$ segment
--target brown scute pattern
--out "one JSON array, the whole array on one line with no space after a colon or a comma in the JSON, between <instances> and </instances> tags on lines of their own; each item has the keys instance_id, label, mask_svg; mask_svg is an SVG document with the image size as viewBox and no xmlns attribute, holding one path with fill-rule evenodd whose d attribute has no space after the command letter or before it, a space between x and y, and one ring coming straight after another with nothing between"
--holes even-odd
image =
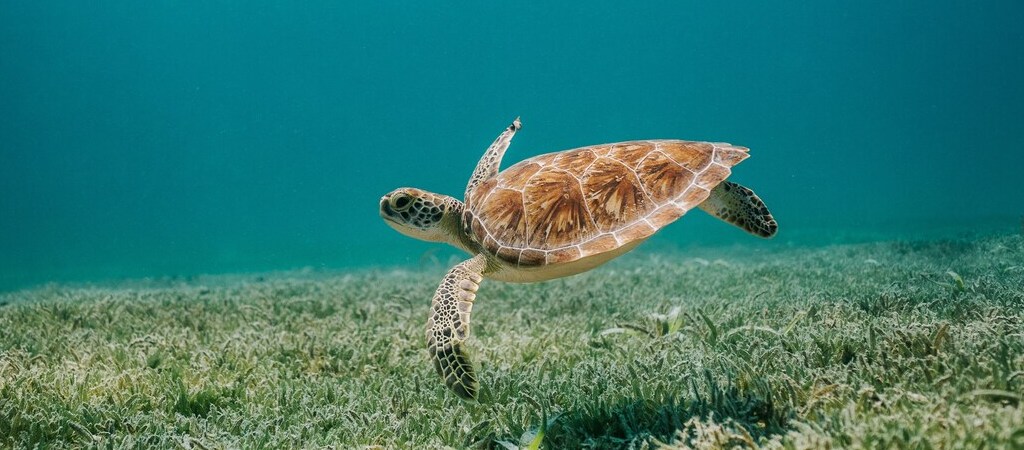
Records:
<instances>
[{"instance_id":1,"label":"brown scute pattern","mask_svg":"<svg viewBox=\"0 0 1024 450\"><path fill-rule=\"evenodd\" d=\"M730 172L730 168L715 164L709 166L697 176L696 184L709 190L729 176Z\"/></svg>"},{"instance_id":2,"label":"brown scute pattern","mask_svg":"<svg viewBox=\"0 0 1024 450\"><path fill-rule=\"evenodd\" d=\"M521 250L515 248L505 247L500 247L495 253L498 257L504 260L513 261L518 259L520 254Z\"/></svg>"},{"instance_id":3,"label":"brown scute pattern","mask_svg":"<svg viewBox=\"0 0 1024 450\"><path fill-rule=\"evenodd\" d=\"M635 168L639 162L651 153L651 145L646 142L623 142L625 143L613 144L611 152L607 155L622 162L631 168Z\"/></svg>"},{"instance_id":4,"label":"brown scute pattern","mask_svg":"<svg viewBox=\"0 0 1024 450\"><path fill-rule=\"evenodd\" d=\"M707 168L712 162L712 153L714 146L708 143L686 142L682 143L675 143L662 146L662 151L674 160L682 165L686 169L694 173L699 173Z\"/></svg>"},{"instance_id":5,"label":"brown scute pattern","mask_svg":"<svg viewBox=\"0 0 1024 450\"><path fill-rule=\"evenodd\" d=\"M478 384L472 363L464 347L465 342L469 335L470 317L476 293L482 280L481 274L486 264L486 259L482 254L457 265L448 272L435 292L426 327L426 336L429 354L436 370L447 386L462 398L471 399L475 398L478 390Z\"/></svg>"},{"instance_id":6,"label":"brown scute pattern","mask_svg":"<svg viewBox=\"0 0 1024 450\"><path fill-rule=\"evenodd\" d=\"M480 218L474 216L467 208L464 212L463 221L469 221L470 226L467 228L468 232L474 236L487 236L487 231L483 222Z\"/></svg>"},{"instance_id":7,"label":"brown scute pattern","mask_svg":"<svg viewBox=\"0 0 1024 450\"><path fill-rule=\"evenodd\" d=\"M525 204L532 208L527 227L527 245L533 248L550 249L572 245L588 238L593 231L593 226L585 205L578 181L571 173L557 169L547 169L539 176L532 178L527 184L524 194Z\"/></svg>"},{"instance_id":8,"label":"brown scute pattern","mask_svg":"<svg viewBox=\"0 0 1024 450\"><path fill-rule=\"evenodd\" d=\"M521 190L525 187L527 182L538 172L542 169L542 165L535 163L521 163L513 166L506 170L501 178L503 182L501 187L508 189Z\"/></svg>"},{"instance_id":9,"label":"brown scute pattern","mask_svg":"<svg viewBox=\"0 0 1024 450\"><path fill-rule=\"evenodd\" d=\"M485 236L486 232L485 225L480 219L474 215L474 211L477 211L476 205L482 202L487 198L497 185L497 178L491 178L478 183L477 187L472 191L467 194L461 218L463 231L474 236Z\"/></svg>"},{"instance_id":10,"label":"brown scute pattern","mask_svg":"<svg viewBox=\"0 0 1024 450\"><path fill-rule=\"evenodd\" d=\"M647 218L652 224L657 223L668 223L685 214L686 210L683 209L673 204L667 204L658 208L653 212Z\"/></svg>"},{"instance_id":11,"label":"brown scute pattern","mask_svg":"<svg viewBox=\"0 0 1024 450\"><path fill-rule=\"evenodd\" d=\"M749 157L748 149L741 147L727 147L723 148L719 148L714 154L714 162L727 167L731 167Z\"/></svg>"},{"instance_id":12,"label":"brown scute pattern","mask_svg":"<svg viewBox=\"0 0 1024 450\"><path fill-rule=\"evenodd\" d=\"M604 252L619 247L619 244L611 233L601 235L582 244L580 246L581 251L585 254L590 255Z\"/></svg>"},{"instance_id":13,"label":"brown scute pattern","mask_svg":"<svg viewBox=\"0 0 1024 450\"><path fill-rule=\"evenodd\" d=\"M648 194L656 202L666 201L686 189L694 179L694 174L679 165L662 152L655 152L650 154L641 161L636 171Z\"/></svg>"},{"instance_id":14,"label":"brown scute pattern","mask_svg":"<svg viewBox=\"0 0 1024 450\"><path fill-rule=\"evenodd\" d=\"M698 205L708 198L710 191L702 187L694 185L687 190L681 197L682 203L688 205Z\"/></svg>"},{"instance_id":15,"label":"brown scute pattern","mask_svg":"<svg viewBox=\"0 0 1024 450\"><path fill-rule=\"evenodd\" d=\"M524 266L536 266L546 264L546 258L547 252L541 250L531 249L529 248L522 251L517 264Z\"/></svg>"},{"instance_id":16,"label":"brown scute pattern","mask_svg":"<svg viewBox=\"0 0 1024 450\"><path fill-rule=\"evenodd\" d=\"M597 228L603 232L615 231L626 224L642 218L648 211L648 202L642 185L634 172L618 161L600 157L582 177L583 190L586 194L586 202Z\"/></svg>"},{"instance_id":17,"label":"brown scute pattern","mask_svg":"<svg viewBox=\"0 0 1024 450\"><path fill-rule=\"evenodd\" d=\"M656 141L636 141L587 147L533 157L512 166L495 176L496 184L492 189L485 183L471 195L475 199L470 216L475 217L472 232L487 251L513 264L527 266L562 263L605 252L649 236L707 199L711 190L729 176L731 167L748 157L747 148L720 143L660 140Z\"/></svg>"},{"instance_id":18,"label":"brown scute pattern","mask_svg":"<svg viewBox=\"0 0 1024 450\"><path fill-rule=\"evenodd\" d=\"M634 240L644 239L654 234L657 230L652 224L645 220L641 220L626 226L621 232L623 235L630 236L631 241Z\"/></svg>"},{"instance_id":19,"label":"brown scute pattern","mask_svg":"<svg viewBox=\"0 0 1024 450\"><path fill-rule=\"evenodd\" d=\"M547 253L546 264L554 264L565 263L577 260L582 256L580 249L576 247L568 247L556 250Z\"/></svg>"},{"instance_id":20,"label":"brown scute pattern","mask_svg":"<svg viewBox=\"0 0 1024 450\"><path fill-rule=\"evenodd\" d=\"M559 154L552 160L551 164L564 170L570 173L583 173L587 167L597 159L597 155L592 150L584 150L576 152L567 152Z\"/></svg>"},{"instance_id":21,"label":"brown scute pattern","mask_svg":"<svg viewBox=\"0 0 1024 450\"><path fill-rule=\"evenodd\" d=\"M495 240L503 245L519 248L524 248L528 242L523 238L527 235L527 223L523 208L523 194L519 191L503 188L499 188L491 195L487 203L487 208L483 213L487 220L488 229L493 230L492 235Z\"/></svg>"},{"instance_id":22,"label":"brown scute pattern","mask_svg":"<svg viewBox=\"0 0 1024 450\"><path fill-rule=\"evenodd\" d=\"M474 190L470 196L466 198L467 204L467 210L472 210L472 205L483 200L497 186L498 182L497 178L490 178L480 183Z\"/></svg>"},{"instance_id":23,"label":"brown scute pattern","mask_svg":"<svg viewBox=\"0 0 1024 450\"><path fill-rule=\"evenodd\" d=\"M491 252L496 254L498 250L503 245L495 240L492 236L488 234L484 239L483 246Z\"/></svg>"}]
</instances>

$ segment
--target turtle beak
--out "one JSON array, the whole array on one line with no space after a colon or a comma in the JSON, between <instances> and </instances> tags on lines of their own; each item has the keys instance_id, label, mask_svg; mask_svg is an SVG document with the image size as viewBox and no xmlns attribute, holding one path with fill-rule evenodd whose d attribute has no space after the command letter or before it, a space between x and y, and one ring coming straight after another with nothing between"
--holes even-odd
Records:
<instances>
[{"instance_id":1,"label":"turtle beak","mask_svg":"<svg viewBox=\"0 0 1024 450\"><path fill-rule=\"evenodd\" d=\"M384 195L380 200L379 206L379 210L380 216L384 219L390 221L394 221L391 216L395 213L391 208L389 198L390 200L390 195Z\"/></svg>"}]
</instances>

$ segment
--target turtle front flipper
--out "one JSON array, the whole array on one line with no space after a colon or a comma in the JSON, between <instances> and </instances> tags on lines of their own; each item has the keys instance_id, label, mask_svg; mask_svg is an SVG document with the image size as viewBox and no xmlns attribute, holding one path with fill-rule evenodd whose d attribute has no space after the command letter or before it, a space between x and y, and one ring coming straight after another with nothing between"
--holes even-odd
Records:
<instances>
[{"instance_id":1,"label":"turtle front flipper","mask_svg":"<svg viewBox=\"0 0 1024 450\"><path fill-rule=\"evenodd\" d=\"M470 315L477 290L482 279L482 273L486 265L486 259L481 253L455 266L446 275L437 289L433 298L430 317L427 322L426 333L428 349L436 370L444 380L446 385L462 398L475 399L478 389L478 384L472 364L464 346L469 334Z\"/></svg>"},{"instance_id":2,"label":"turtle front flipper","mask_svg":"<svg viewBox=\"0 0 1024 450\"><path fill-rule=\"evenodd\" d=\"M520 119L517 117L496 139L489 147L480 160L468 182L464 198L468 201L472 190L483 181L495 176L498 172L503 155L509 146L512 138L521 127Z\"/></svg>"}]
</instances>

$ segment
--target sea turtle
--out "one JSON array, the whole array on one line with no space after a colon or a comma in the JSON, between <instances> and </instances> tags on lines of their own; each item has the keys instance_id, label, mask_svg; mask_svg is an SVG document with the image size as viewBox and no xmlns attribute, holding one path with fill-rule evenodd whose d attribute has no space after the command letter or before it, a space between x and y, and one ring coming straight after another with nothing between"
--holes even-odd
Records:
<instances>
[{"instance_id":1,"label":"sea turtle","mask_svg":"<svg viewBox=\"0 0 1024 450\"><path fill-rule=\"evenodd\" d=\"M449 243L473 256L448 271L434 294L426 331L429 354L438 373L456 394L467 399L475 399L479 385L465 347L475 295L483 278L512 282L535 282L577 274L594 268L629 251L695 206L752 234L767 238L777 233L777 223L760 198L747 188L726 180L732 167L748 157L748 148L719 143L672 140L633 141L591 146L536 156L520 162L498 173L502 157L521 125L518 117L487 149L470 178L462 202L454 198L413 188L398 188L379 199L380 215L389 226L408 236L427 241Z\"/></svg>"}]
</instances>

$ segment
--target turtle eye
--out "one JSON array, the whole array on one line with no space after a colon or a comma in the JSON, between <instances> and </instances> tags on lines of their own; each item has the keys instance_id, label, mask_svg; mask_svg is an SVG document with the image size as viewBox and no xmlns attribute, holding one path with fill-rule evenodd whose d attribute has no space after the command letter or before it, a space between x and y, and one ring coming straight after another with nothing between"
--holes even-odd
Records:
<instances>
[{"instance_id":1,"label":"turtle eye","mask_svg":"<svg viewBox=\"0 0 1024 450\"><path fill-rule=\"evenodd\" d=\"M412 201L411 197L409 195L402 193L397 194L391 198L391 202L392 208L397 211L401 211L407 209L411 205Z\"/></svg>"}]
</instances>

